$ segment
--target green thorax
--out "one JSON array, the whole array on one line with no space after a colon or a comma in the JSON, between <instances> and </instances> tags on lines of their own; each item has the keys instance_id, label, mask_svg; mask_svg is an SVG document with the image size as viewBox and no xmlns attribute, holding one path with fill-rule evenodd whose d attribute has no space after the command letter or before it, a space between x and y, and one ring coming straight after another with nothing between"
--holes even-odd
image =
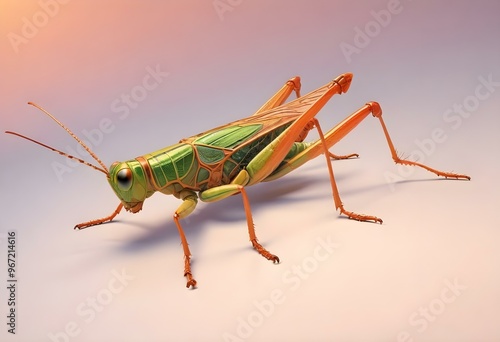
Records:
<instances>
[{"instance_id":1,"label":"green thorax","mask_svg":"<svg viewBox=\"0 0 500 342\"><path fill-rule=\"evenodd\" d=\"M255 123L236 124L224 126L184 140L177 144L143 156L151 168L152 177L151 184L155 190L170 193L177 193L184 189L190 189L196 191L202 191L209 188L229 183L258 153L281 133L290 123L284 121L282 125L273 125L272 129L263 124Z\"/></svg>"}]
</instances>

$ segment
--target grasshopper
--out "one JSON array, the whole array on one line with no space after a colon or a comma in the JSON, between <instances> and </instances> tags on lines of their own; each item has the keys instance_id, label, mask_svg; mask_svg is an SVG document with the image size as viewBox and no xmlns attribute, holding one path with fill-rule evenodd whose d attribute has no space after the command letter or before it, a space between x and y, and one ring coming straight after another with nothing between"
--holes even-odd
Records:
<instances>
[{"instance_id":1,"label":"grasshopper","mask_svg":"<svg viewBox=\"0 0 500 342\"><path fill-rule=\"evenodd\" d=\"M333 95L348 92L353 75L345 73L323 86L303 96L300 95L301 82L298 76L290 79L260 108L251 116L210 130L182 140L176 144L124 162L115 162L108 169L100 159L69 129L48 112L34 103L29 103L42 111L70 134L97 162L101 167L92 164L20 134L9 131L5 132L28 140L104 173L111 187L121 202L112 214L106 217L77 224L74 228L78 230L111 221L118 215L123 208L132 213L140 212L145 200L157 191L167 195L172 195L183 201L173 215L183 248L184 260L184 273L188 288L195 288L197 283L192 274L190 261L191 253L180 220L191 214L197 205L198 199L205 202L214 202L241 193L251 243L254 249L267 259L279 264L279 258L270 252L258 242L256 234L246 187L261 182L266 182L280 178L322 153L326 158L327 166L335 208L342 214L352 219L382 223L381 219L375 216L360 214L346 210L341 200L334 176L331 159L347 159L358 155L337 156L328 150L343 138L370 114L379 120L393 160L398 164L421 167L442 177L471 180L467 175L439 171L417 162L400 158L397 154L383 119L380 105L376 102L369 102L324 134L315 116ZM314 128L318 131L319 140L311 142L303 142L309 131ZM296 93L297 98L285 104L292 91Z\"/></svg>"}]
</instances>

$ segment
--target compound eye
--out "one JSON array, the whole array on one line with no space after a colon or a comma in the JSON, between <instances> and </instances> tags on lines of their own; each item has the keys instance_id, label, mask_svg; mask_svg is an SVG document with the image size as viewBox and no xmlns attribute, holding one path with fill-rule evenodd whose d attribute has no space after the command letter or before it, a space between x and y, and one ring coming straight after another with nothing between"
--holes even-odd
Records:
<instances>
[{"instance_id":1,"label":"compound eye","mask_svg":"<svg viewBox=\"0 0 500 342\"><path fill-rule=\"evenodd\" d=\"M126 168L127 169L122 169L116 174L116 178L118 186L121 190L125 191L129 190L132 184L132 173L130 169Z\"/></svg>"}]
</instances>

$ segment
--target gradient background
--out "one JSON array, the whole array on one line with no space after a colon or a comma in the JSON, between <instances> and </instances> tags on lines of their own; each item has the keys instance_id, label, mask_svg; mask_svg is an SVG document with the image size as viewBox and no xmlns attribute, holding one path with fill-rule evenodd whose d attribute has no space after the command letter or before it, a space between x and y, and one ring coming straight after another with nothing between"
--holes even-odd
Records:
<instances>
[{"instance_id":1,"label":"gradient background","mask_svg":"<svg viewBox=\"0 0 500 342\"><path fill-rule=\"evenodd\" d=\"M26 102L38 102L79 135L98 127L101 120L108 117L116 128L92 149L107 165L148 153L215 126L250 115L290 77L301 75L304 94L344 72L355 73L349 93L333 99L318 116L325 130L370 100L379 101L397 149L408 154L419 149L414 140L430 139L432 130L441 129L448 138L423 160L433 167L472 175L472 182L439 180L423 170L403 170L392 163L378 122L370 118L333 149L337 154L359 152L360 159L333 163L345 208L382 217L383 226L343 219L333 210L326 167L320 157L281 180L248 189L260 242L283 261L274 266L250 249L241 199L237 196L215 204L200 204L194 214L183 222L193 255L193 272L200 286L194 291L186 290L179 239L171 215L181 202L161 195L152 196L138 215L122 213L114 223L79 232L71 230L76 223L108 215L118 203L102 174L80 164L59 181L51 165L55 162L66 163L62 157L13 136L0 134L1 172L0 259L0 317L6 316L6 231L17 230L18 323L16 336L7 333L6 318L1 318L1 341L47 341L73 321L79 332L69 341L232 341L242 320L257 319L255 303L268 300L274 291L283 292L284 300L240 341L398 341L405 333L415 341L498 341L500 337L500 236L498 218L499 193L500 93L497 87L455 130L442 114L474 94L480 76L500 82L499 1L401 1L401 11L348 62L340 48L341 42L353 44L357 30L375 20L371 11L387 10L388 1L246 1L232 1L231 10L219 16L212 1L129 1L73 1L58 6L58 11L16 52L8 38L10 33L21 34L24 18L43 17L42 1L1 1L1 130L14 130L65 150L77 145L65 132ZM158 66L170 75L122 120L110 105L142 82L147 68ZM76 310L88 297L102 296L116 269L135 278L88 322ZM295 266L310 262L319 239L334 241L339 247L304 278L297 289L282 280ZM443 301L447 280L465 286L454 300ZM397 183L387 184L386 175L404 175ZM428 310L432 318L424 319L423 310Z\"/></svg>"}]
</instances>

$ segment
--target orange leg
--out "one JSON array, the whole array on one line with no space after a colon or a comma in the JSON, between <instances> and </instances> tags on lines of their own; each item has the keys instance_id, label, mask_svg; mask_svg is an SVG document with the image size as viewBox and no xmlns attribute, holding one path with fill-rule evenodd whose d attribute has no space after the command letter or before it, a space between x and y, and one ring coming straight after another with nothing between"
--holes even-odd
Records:
<instances>
[{"instance_id":1,"label":"orange leg","mask_svg":"<svg viewBox=\"0 0 500 342\"><path fill-rule=\"evenodd\" d=\"M405 165L413 166L417 166L425 169L435 174L446 178L465 179L470 180L470 176L448 172L444 172L430 167L420 163L413 161L402 159L398 156L388 132L388 131L382 117L382 112L380 106L377 102L372 102L367 105L370 105L373 115L378 118L381 124L393 159L395 163Z\"/></svg>"},{"instance_id":2,"label":"orange leg","mask_svg":"<svg viewBox=\"0 0 500 342\"><path fill-rule=\"evenodd\" d=\"M179 222L179 216L176 212L173 217L179 233L184 253L184 275L187 279L186 287L190 287L195 288L197 283L195 279L194 279L192 275L190 263L191 253L189 249L188 243L183 230Z\"/></svg>"},{"instance_id":3,"label":"orange leg","mask_svg":"<svg viewBox=\"0 0 500 342\"><path fill-rule=\"evenodd\" d=\"M99 219L89 221L75 225L74 229L77 230L81 230L92 226L97 225L113 220L116 215L118 215L123 207L123 203L120 203L113 213L110 215L106 217Z\"/></svg>"},{"instance_id":4,"label":"orange leg","mask_svg":"<svg viewBox=\"0 0 500 342\"><path fill-rule=\"evenodd\" d=\"M354 153L346 155L337 155L330 152L328 152L328 155L332 158L336 160L341 160L353 158L358 158L360 154Z\"/></svg>"},{"instance_id":5,"label":"orange leg","mask_svg":"<svg viewBox=\"0 0 500 342\"><path fill-rule=\"evenodd\" d=\"M248 231L250 240L254 249L265 258L274 262L275 263L279 263L279 258L275 255L272 254L259 243L256 234L249 201L246 191L243 184L246 183L248 178L244 169L240 172L245 175L245 177L235 178L234 183L219 186L204 191L199 194L200 199L205 202L213 202L221 200L238 193L241 193L242 198L247 221Z\"/></svg>"},{"instance_id":6,"label":"orange leg","mask_svg":"<svg viewBox=\"0 0 500 342\"><path fill-rule=\"evenodd\" d=\"M329 158L330 154L329 153L327 144L318 120L314 119L315 123L315 127L317 128L321 143L324 149L324 153L327 163L332 191L335 205L336 209L339 209L341 214L344 214L350 218L355 219L361 221L372 221L382 223L382 219L374 216L359 214L345 210L341 200L334 176L331 162Z\"/></svg>"},{"instance_id":7,"label":"orange leg","mask_svg":"<svg viewBox=\"0 0 500 342\"><path fill-rule=\"evenodd\" d=\"M287 81L283 87L274 95L260 108L252 115L257 115L267 110L272 109L279 106L284 103L293 91L295 91L297 98L300 97L300 91L301 85L299 76L295 76Z\"/></svg>"},{"instance_id":8,"label":"orange leg","mask_svg":"<svg viewBox=\"0 0 500 342\"><path fill-rule=\"evenodd\" d=\"M263 247L258 241L256 236L255 229L251 212L250 204L245 190L243 186L241 186L240 191L243 200L244 208L247 220L248 229L250 240L252 244L254 249L260 254L267 259L273 261L273 263L279 263L280 261L278 256L272 254Z\"/></svg>"},{"instance_id":9,"label":"orange leg","mask_svg":"<svg viewBox=\"0 0 500 342\"><path fill-rule=\"evenodd\" d=\"M311 130L315 127L315 123L318 121L315 119L313 119L309 122L308 122L296 140L296 142L303 142L307 136L310 130ZM353 157L358 157L360 156L356 153L345 155L337 155L331 152L328 152L328 154L332 159L339 160L349 159Z\"/></svg>"},{"instance_id":10,"label":"orange leg","mask_svg":"<svg viewBox=\"0 0 500 342\"><path fill-rule=\"evenodd\" d=\"M305 163L321 154L325 154L327 161L334 200L336 208L342 213L353 219L367 221L382 222L382 220L374 216L362 215L347 211L343 207L334 177L329 157L331 153L327 150L343 138L370 114L379 119L381 124L393 159L395 163L404 165L417 166L427 170L445 178L466 179L470 180L469 176L462 174L441 171L417 162L401 159L397 154L382 117L382 111L378 102L370 102L348 117L324 135L321 130L319 123L315 121L320 137L316 142L312 143L309 147L286 162L273 172L271 176L267 177L266 181L274 180L282 177Z\"/></svg>"},{"instance_id":11,"label":"orange leg","mask_svg":"<svg viewBox=\"0 0 500 342\"><path fill-rule=\"evenodd\" d=\"M259 152L247 165L246 170L250 178L246 185L249 186L260 182L272 174L285 158L290 151L293 145L309 123L334 94L341 94L348 91L352 78L352 74L346 73L338 77L328 84L315 90L304 96L289 103L287 109L291 112L298 112L302 114L276 138ZM273 114L272 112L267 114Z\"/></svg>"},{"instance_id":12,"label":"orange leg","mask_svg":"<svg viewBox=\"0 0 500 342\"><path fill-rule=\"evenodd\" d=\"M186 277L187 281L186 287L190 287L195 288L197 283L192 275L190 262L191 254L185 234L179 221L179 219L184 218L191 214L194 210L197 204L198 199L197 195L193 191L187 190L182 190L179 195L183 201L174 213L173 218L179 233L184 254L184 276Z\"/></svg>"}]
</instances>

